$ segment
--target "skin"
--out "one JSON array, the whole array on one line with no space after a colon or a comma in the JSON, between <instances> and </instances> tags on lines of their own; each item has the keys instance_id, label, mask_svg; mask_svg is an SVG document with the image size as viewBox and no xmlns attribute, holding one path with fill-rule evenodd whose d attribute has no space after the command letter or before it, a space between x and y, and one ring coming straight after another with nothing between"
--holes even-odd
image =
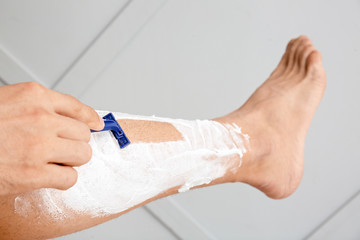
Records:
<instances>
[{"instance_id":1,"label":"skin","mask_svg":"<svg viewBox=\"0 0 360 240\"><path fill-rule=\"evenodd\" d=\"M101 130L105 125L93 109L71 96L56 92L34 82L30 82L0 87L0 192L0 196L4 196L46 187L64 190L69 188L75 184L77 179L77 172L71 167L81 165L89 161L91 157L91 148L88 142L90 138L90 128Z\"/></svg>"},{"instance_id":2,"label":"skin","mask_svg":"<svg viewBox=\"0 0 360 240\"><path fill-rule=\"evenodd\" d=\"M213 120L223 123L235 123L242 127L244 133L248 133L251 137L250 143L248 147L250 151L244 155L241 166L236 173L230 172L206 185L197 186L201 187L230 182L242 182L257 188L268 196L275 199L285 198L293 193L299 185L303 173L304 153L304 141L314 113L319 104L324 92L326 84L325 72L322 66L320 53L315 49L310 40L305 35L291 40L284 55L278 66L270 76L254 93L242 107L227 115ZM60 221L53 219L50 215L45 215L35 207L25 217L14 213L14 199L16 195L3 196L0 200L0 234L7 239L39 239L55 237L82 230L119 216L151 201L177 193L178 187L166 190L161 194L123 212L105 217L98 217L94 218L89 215L66 212L70 217ZM141 141L156 142L174 140L181 138L176 129L164 123L157 123L146 121L126 120L118 120L132 142Z\"/></svg>"}]
</instances>

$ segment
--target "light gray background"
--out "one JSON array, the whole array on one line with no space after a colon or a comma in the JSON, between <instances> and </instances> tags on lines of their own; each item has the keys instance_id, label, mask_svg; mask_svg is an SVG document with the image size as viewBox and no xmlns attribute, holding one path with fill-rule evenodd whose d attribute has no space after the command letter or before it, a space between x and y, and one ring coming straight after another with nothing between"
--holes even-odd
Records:
<instances>
[{"instance_id":1,"label":"light gray background","mask_svg":"<svg viewBox=\"0 0 360 240\"><path fill-rule=\"evenodd\" d=\"M305 239L360 239L360 155L359 151L360 141L359 81L360 69L360 1L353 0L341 1L312 0L302 1L268 1L150 0L103 0L56 1L40 0L27 1L13 0L0 0L0 77L3 85L24 81L37 81L56 90L72 94L97 109L191 119L202 119L220 116L229 112L240 106L247 98L267 77L277 64L289 40L301 34L309 35L316 46L322 53L328 81L326 93L315 116L306 141L305 172L303 180L297 192L288 199L275 201L267 198L260 192L242 184L228 184L188 192L152 203L102 225L59 239Z\"/></svg>"}]
</instances>

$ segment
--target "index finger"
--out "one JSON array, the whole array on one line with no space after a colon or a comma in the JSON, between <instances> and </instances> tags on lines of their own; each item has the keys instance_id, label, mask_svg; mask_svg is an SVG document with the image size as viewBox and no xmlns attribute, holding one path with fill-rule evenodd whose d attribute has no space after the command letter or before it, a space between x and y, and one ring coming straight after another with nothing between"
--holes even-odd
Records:
<instances>
[{"instance_id":1,"label":"index finger","mask_svg":"<svg viewBox=\"0 0 360 240\"><path fill-rule=\"evenodd\" d=\"M90 129L97 130L102 130L104 127L104 121L97 113L94 109L78 100L78 99L70 95L61 93L51 90L50 96L52 103L55 112L61 115L76 119L88 125Z\"/></svg>"}]
</instances>

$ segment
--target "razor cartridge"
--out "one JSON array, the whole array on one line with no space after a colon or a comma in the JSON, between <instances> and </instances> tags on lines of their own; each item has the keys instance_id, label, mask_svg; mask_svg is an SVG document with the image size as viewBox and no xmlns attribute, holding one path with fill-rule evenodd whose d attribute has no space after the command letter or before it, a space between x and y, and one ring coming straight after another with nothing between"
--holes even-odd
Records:
<instances>
[{"instance_id":1,"label":"razor cartridge","mask_svg":"<svg viewBox=\"0 0 360 240\"><path fill-rule=\"evenodd\" d=\"M130 144L130 142L128 138L126 136L124 132L112 113L109 113L103 117L105 125L104 129L103 129L99 131L91 130L91 132L98 132L107 131L111 131L113 135L117 141L121 149L125 147Z\"/></svg>"}]
</instances>

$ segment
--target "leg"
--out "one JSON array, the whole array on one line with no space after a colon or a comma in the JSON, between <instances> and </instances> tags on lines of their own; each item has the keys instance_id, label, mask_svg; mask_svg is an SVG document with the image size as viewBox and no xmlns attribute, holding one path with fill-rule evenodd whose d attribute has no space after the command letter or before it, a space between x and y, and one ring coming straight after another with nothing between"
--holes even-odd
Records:
<instances>
[{"instance_id":1,"label":"leg","mask_svg":"<svg viewBox=\"0 0 360 240\"><path fill-rule=\"evenodd\" d=\"M133 209L156 199L194 188L229 182L242 182L254 186L272 198L283 198L292 194L300 183L303 170L303 153L305 136L313 115L325 90L325 75L321 63L320 53L316 51L308 38L300 37L291 41L279 65L267 80L262 84L242 107L226 116L213 120L208 127L208 122L186 122L194 132L187 133L176 122L135 120L124 117L118 120L135 147L140 146L145 148L149 145L159 143L160 149L156 150L162 155L158 158L149 159L154 155L144 155L150 165L151 171L157 171L160 181L138 180L143 174L147 174L147 166L128 161L125 155L113 163L112 169L118 164L130 164L131 169L141 169L145 172L127 172L128 168L120 168L117 172L119 178L123 179L123 185L119 185L123 191L117 192L118 202L108 202L100 197L97 202L104 201L111 208L106 208L102 205L93 205L104 209L92 212L91 208L85 209L75 201L68 203L69 198L52 190L26 194L22 196L10 196L0 199L0 234L8 239L49 238L66 234L90 227L116 217ZM174 167L170 172L162 172L164 165L157 166L157 160L168 153L168 146L160 145L164 143L183 143L185 139L194 143L190 146L176 146L176 157L168 159ZM220 135L223 143L219 143L219 139L203 138L201 144L194 141L200 138L193 137L200 133L202 137L210 134L214 138ZM91 165L78 168L80 173L78 183L83 181L81 177L87 174ZM53 194L54 205L47 205L45 194ZM154 185L158 187L150 193L145 191L136 193L136 189L151 189ZM235 127L240 126L243 132L250 136L249 142ZM101 175L105 179L115 172ZM50 206L57 206L57 209L44 209ZM130 192L131 198L127 198L125 191ZM131 150L130 145L128 150L120 152L123 154ZM138 156L132 155L135 162ZM194 170L192 163L199 168ZM103 191L104 195L112 191ZM184 166L189 167L179 172ZM126 188L129 184L134 188ZM224 130L228 132L223 137ZM89 201L87 197L82 202ZM95 148L94 155L98 154ZM96 161L91 160L89 164Z\"/></svg>"}]
</instances>

